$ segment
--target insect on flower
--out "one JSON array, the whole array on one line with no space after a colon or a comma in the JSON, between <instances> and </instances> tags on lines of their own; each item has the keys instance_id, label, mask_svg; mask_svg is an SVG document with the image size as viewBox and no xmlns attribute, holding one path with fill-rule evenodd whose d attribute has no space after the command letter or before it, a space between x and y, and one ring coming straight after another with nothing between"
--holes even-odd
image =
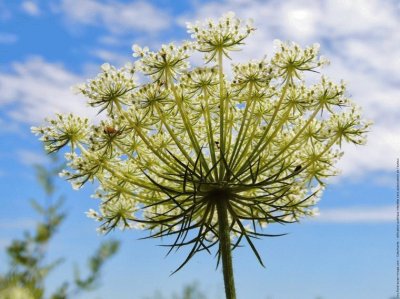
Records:
<instances>
[{"instance_id":1,"label":"insect on flower","mask_svg":"<svg viewBox=\"0 0 400 299\"><path fill-rule=\"evenodd\" d=\"M120 131L115 128L111 126L105 126L103 130L104 133L108 135L115 135L119 133L119 132Z\"/></svg>"},{"instance_id":2,"label":"insect on flower","mask_svg":"<svg viewBox=\"0 0 400 299\"><path fill-rule=\"evenodd\" d=\"M297 168L294 169L294 173L298 172L303 168L301 167L303 166L299 165L295 167Z\"/></svg>"}]
</instances>

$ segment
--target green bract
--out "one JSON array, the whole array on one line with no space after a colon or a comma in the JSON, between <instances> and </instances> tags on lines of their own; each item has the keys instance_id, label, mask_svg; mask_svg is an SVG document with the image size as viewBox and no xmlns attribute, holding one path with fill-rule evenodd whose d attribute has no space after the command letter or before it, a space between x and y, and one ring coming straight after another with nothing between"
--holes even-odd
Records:
<instances>
[{"instance_id":1,"label":"green bract","mask_svg":"<svg viewBox=\"0 0 400 299\"><path fill-rule=\"evenodd\" d=\"M303 79L307 72L318 77L319 67L326 62L319 57L317 44L304 49L297 44L278 42L277 51L271 60L263 59L232 65L232 79L224 73L224 56L229 57L229 51L238 50L244 40L254 29L250 24L244 25L231 13L218 20L188 26L194 40L179 47L172 44L163 46L159 52L150 52L147 48L133 47L137 60L134 67L128 66L118 70L106 64L97 77L80 87L81 92L89 99L88 103L105 114L100 124L89 126L87 122L75 117L61 117L42 128L32 129L41 135L49 151L59 150L63 145L72 144L72 153L68 154L69 168L63 174L78 188L86 182L96 180L101 185L94 196L100 199L100 212L91 211L87 214L101 222L101 230L106 232L116 228L142 228L151 230L151 237L173 236L172 249L187 245L192 248L182 267L195 253L218 245L218 256L222 258L225 276L231 249L247 240L260 262L262 261L251 240L261 236L274 236L261 231L268 224L297 222L301 217L313 215L326 179L336 174L334 165L341 155L340 146L344 141L363 145L369 124L361 119L357 108L347 97L343 83L337 85L323 76L316 85L307 86ZM205 52L206 66L190 69L188 60L192 51ZM133 80L132 72L141 72L149 77L148 83L139 84ZM231 289L229 298L235 298Z\"/></svg>"}]
</instances>

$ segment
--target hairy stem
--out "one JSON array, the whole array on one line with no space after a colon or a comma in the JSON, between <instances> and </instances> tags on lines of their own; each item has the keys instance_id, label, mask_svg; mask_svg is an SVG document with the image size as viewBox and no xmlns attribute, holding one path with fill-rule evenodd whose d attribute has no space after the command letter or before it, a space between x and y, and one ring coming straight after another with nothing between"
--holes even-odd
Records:
<instances>
[{"instance_id":1,"label":"hairy stem","mask_svg":"<svg viewBox=\"0 0 400 299\"><path fill-rule=\"evenodd\" d=\"M223 273L225 289L226 299L236 299L232 259L231 244L230 239L227 206L226 198L218 198L216 204L218 216L218 222L220 254L222 261Z\"/></svg>"}]
</instances>

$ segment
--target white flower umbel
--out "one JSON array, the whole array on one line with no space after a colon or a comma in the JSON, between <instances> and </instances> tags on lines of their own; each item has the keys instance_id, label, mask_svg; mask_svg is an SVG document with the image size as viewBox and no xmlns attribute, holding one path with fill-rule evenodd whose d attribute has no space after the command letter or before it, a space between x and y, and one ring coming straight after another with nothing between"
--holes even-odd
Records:
<instances>
[{"instance_id":1,"label":"white flower umbel","mask_svg":"<svg viewBox=\"0 0 400 299\"><path fill-rule=\"evenodd\" d=\"M189 261L194 254L217 245L218 260L222 262L227 299L235 298L231 251L246 240L261 264L261 258L252 242L253 237L272 236L261 231L272 224L298 222L302 217L316 215L315 205L320 197L327 178L338 173L334 166L342 154L340 149L343 142L363 144L370 123L362 120L358 109L347 96L344 83L336 84L322 76L318 84L307 86L303 79L306 75L319 76L320 67L327 62L319 57L317 45L303 49L295 43L278 42L277 51L270 60L265 59L232 65L233 77L231 81L224 73L224 61L231 51L239 50L245 39L254 29L250 23L244 24L231 13L216 21L211 20L187 26L194 39L180 46L164 45L157 53L138 46L133 47L137 61L119 70L105 63L99 76L78 88L88 99L88 103L103 113L102 120L98 125L90 125L87 121L71 115L65 116L60 115L43 127L33 129L41 138L49 152L57 151L68 144L72 147L67 156L69 168L62 173L77 189L89 181L97 181L100 186L95 195L101 201L98 212L90 210L87 215L102 223L100 231L107 232L117 227L125 229L142 228L152 231L150 237L174 237L170 250L191 245L191 252L178 270ZM190 69L188 61L191 51L205 52L206 66ZM137 85L133 77L135 72L141 72L150 79L146 84Z\"/></svg>"}]
</instances>

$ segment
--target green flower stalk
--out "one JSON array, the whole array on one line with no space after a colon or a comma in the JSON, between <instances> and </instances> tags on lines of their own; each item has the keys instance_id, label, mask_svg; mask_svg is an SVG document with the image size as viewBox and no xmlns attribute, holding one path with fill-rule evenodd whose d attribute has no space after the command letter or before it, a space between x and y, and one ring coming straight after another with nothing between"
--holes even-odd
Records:
<instances>
[{"instance_id":1,"label":"green flower stalk","mask_svg":"<svg viewBox=\"0 0 400 299\"><path fill-rule=\"evenodd\" d=\"M327 178L338 174L334 166L342 154L340 149L343 142L363 144L370 123L362 120L359 110L348 98L343 83L337 84L322 76L317 84L309 86L305 83L305 75L319 76L319 70L327 61L318 54L318 45L302 48L294 43L277 42L277 50L270 60L266 59L231 65L231 72L226 71L231 52L239 50L248 36L255 30L251 22L244 23L229 12L217 21L208 20L204 23L188 24L188 31L194 39L177 46L173 44L163 45L157 53L133 45L136 62L119 69L104 63L100 75L77 88L88 98L88 104L102 111L102 119L95 124L73 115L60 115L43 127L31 129L40 135L47 151L52 152L69 145L72 151L65 155L70 167L61 173L78 189L89 181L97 181L100 185L94 196L100 200L100 211L89 210L88 215L101 222L100 230L107 233L117 227L124 229L148 229L152 238L171 236L170 251L189 245L189 254L177 271L183 267L198 251L210 251L216 244L218 261L222 264L227 299L236 298L232 262L232 250L246 241L262 265L262 260L253 243L254 238L278 236L264 232L265 227L274 223L283 224L297 222L303 217L317 214L315 205L320 197ZM190 55L196 51L204 52L205 66L192 68L189 64ZM134 77L136 73L143 73L148 81L139 85Z\"/></svg>"}]
</instances>

